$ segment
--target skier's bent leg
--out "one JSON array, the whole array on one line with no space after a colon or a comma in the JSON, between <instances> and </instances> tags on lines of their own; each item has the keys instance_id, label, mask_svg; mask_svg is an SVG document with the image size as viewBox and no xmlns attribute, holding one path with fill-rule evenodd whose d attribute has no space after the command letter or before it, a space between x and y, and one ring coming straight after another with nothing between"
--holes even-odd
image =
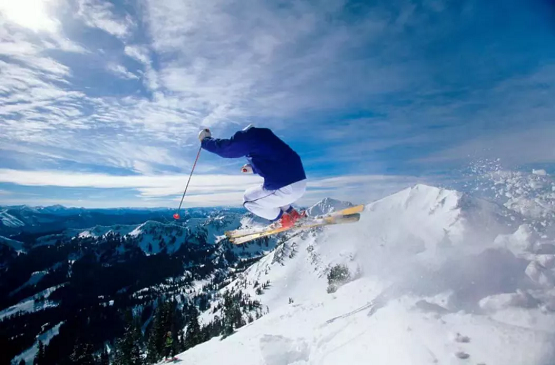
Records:
<instances>
[{"instance_id":1,"label":"skier's bent leg","mask_svg":"<svg viewBox=\"0 0 555 365\"><path fill-rule=\"evenodd\" d=\"M244 195L244 202L243 204L245 208L254 214L268 220L273 220L277 219L281 215L281 211L278 205L272 204L272 200L276 197L274 197L275 191L267 190L263 188L263 185L258 187L252 188L247 190Z\"/></svg>"},{"instance_id":2,"label":"skier's bent leg","mask_svg":"<svg viewBox=\"0 0 555 365\"><path fill-rule=\"evenodd\" d=\"M252 188L246 191L244 197L244 205L246 209L259 216L269 220L274 220L279 219L284 211L290 208L292 203L299 199L304 193L306 189L306 179L286 186L277 190L267 190L262 186Z\"/></svg>"}]
</instances>

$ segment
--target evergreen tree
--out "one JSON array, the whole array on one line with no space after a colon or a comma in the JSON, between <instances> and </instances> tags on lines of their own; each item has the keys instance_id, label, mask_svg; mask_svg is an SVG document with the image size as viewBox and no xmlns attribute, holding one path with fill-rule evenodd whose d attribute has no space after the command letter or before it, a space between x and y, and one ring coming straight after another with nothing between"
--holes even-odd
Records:
<instances>
[{"instance_id":1,"label":"evergreen tree","mask_svg":"<svg viewBox=\"0 0 555 365\"><path fill-rule=\"evenodd\" d=\"M100 364L98 365L109 365L109 355L105 346L103 348L100 354L98 363Z\"/></svg>"},{"instance_id":2,"label":"evergreen tree","mask_svg":"<svg viewBox=\"0 0 555 365\"><path fill-rule=\"evenodd\" d=\"M332 267L327 276L328 282L328 284L331 284L344 282L350 279L350 273L347 266L338 264Z\"/></svg>"},{"instance_id":3,"label":"evergreen tree","mask_svg":"<svg viewBox=\"0 0 555 365\"><path fill-rule=\"evenodd\" d=\"M223 310L224 320L224 335L229 335L233 333L235 329L240 327L243 325L242 320L242 316L238 301L234 297L233 295L228 292L224 293L224 306ZM242 292L240 290L238 295L239 299L242 295Z\"/></svg>"},{"instance_id":4,"label":"evergreen tree","mask_svg":"<svg viewBox=\"0 0 555 365\"><path fill-rule=\"evenodd\" d=\"M331 268L327 276L329 286L328 284L327 292L332 293L336 291L339 286L345 283L350 280L351 276L347 266L345 265L337 264Z\"/></svg>"},{"instance_id":5,"label":"evergreen tree","mask_svg":"<svg viewBox=\"0 0 555 365\"><path fill-rule=\"evenodd\" d=\"M95 365L94 350L93 345L86 343L82 343L78 340L74 347L72 354L70 355L70 359L71 363L81 365Z\"/></svg>"},{"instance_id":6,"label":"evergreen tree","mask_svg":"<svg viewBox=\"0 0 555 365\"><path fill-rule=\"evenodd\" d=\"M194 314L191 317L187 326L187 331L185 337L185 349L189 349L189 348L193 347L202 342L202 334L198 319L198 312L195 308Z\"/></svg>"},{"instance_id":7,"label":"evergreen tree","mask_svg":"<svg viewBox=\"0 0 555 365\"><path fill-rule=\"evenodd\" d=\"M184 343L184 338L185 336L183 330L187 322L185 317L182 311L178 309L177 303L172 301L172 305L171 312L172 313L171 320L171 327L173 342L173 350L174 354L180 353L185 350Z\"/></svg>"},{"instance_id":8,"label":"evergreen tree","mask_svg":"<svg viewBox=\"0 0 555 365\"><path fill-rule=\"evenodd\" d=\"M143 364L142 351L141 344L142 346L142 337L140 323L139 319L133 316L130 310L128 310L125 315L126 326L125 327L125 333L124 337L118 340L116 344L116 348L114 360L114 365L139 365Z\"/></svg>"},{"instance_id":9,"label":"evergreen tree","mask_svg":"<svg viewBox=\"0 0 555 365\"><path fill-rule=\"evenodd\" d=\"M38 350L35 356L33 364L36 365L42 365L46 362L44 362L45 356L45 348L42 341L40 340L39 339Z\"/></svg>"},{"instance_id":10,"label":"evergreen tree","mask_svg":"<svg viewBox=\"0 0 555 365\"><path fill-rule=\"evenodd\" d=\"M204 311L210 308L210 304L209 299L207 295L200 295L199 300L198 306L201 311Z\"/></svg>"},{"instance_id":11,"label":"evergreen tree","mask_svg":"<svg viewBox=\"0 0 555 365\"><path fill-rule=\"evenodd\" d=\"M175 353L179 353L184 351L186 350L185 345L185 334L182 328L180 328L179 330L178 328L176 340L174 343L175 349Z\"/></svg>"},{"instance_id":12,"label":"evergreen tree","mask_svg":"<svg viewBox=\"0 0 555 365\"><path fill-rule=\"evenodd\" d=\"M167 332L171 330L171 314L173 308L175 308L175 303L170 302L166 302L160 305L159 305L155 312L153 323L149 335L147 347L147 362L154 363L161 359L164 351L165 343L165 336Z\"/></svg>"}]
</instances>

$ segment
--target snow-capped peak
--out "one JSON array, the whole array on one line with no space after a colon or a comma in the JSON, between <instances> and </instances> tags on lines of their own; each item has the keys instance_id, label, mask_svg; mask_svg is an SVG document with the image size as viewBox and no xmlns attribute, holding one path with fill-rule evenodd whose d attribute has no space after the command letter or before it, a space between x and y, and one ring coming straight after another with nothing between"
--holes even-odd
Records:
<instances>
[{"instance_id":1,"label":"snow-capped peak","mask_svg":"<svg viewBox=\"0 0 555 365\"><path fill-rule=\"evenodd\" d=\"M353 204L349 202L337 200L332 198L327 197L322 200L311 207L307 209L307 214L310 216L314 216L326 214L336 211L348 208L353 206Z\"/></svg>"},{"instance_id":2,"label":"snow-capped peak","mask_svg":"<svg viewBox=\"0 0 555 365\"><path fill-rule=\"evenodd\" d=\"M63 211L69 209L64 206L59 204L56 204L56 205L41 207L37 208L41 211L44 212L58 212Z\"/></svg>"}]
</instances>

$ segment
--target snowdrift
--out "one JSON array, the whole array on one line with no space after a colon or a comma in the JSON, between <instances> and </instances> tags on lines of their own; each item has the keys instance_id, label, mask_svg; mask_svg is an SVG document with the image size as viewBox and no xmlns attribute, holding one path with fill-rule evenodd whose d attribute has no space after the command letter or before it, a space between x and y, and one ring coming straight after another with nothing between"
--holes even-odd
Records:
<instances>
[{"instance_id":1,"label":"snowdrift","mask_svg":"<svg viewBox=\"0 0 555 365\"><path fill-rule=\"evenodd\" d=\"M184 363L203 364L265 364L269 365L296 364L433 364L546 365L555 363L554 329L555 321L555 256L553 239L522 223L522 217L515 211L459 192L422 185L418 185L368 205L358 224L333 227L290 237L278 248L250 268L228 288L239 287L253 295L268 307L269 314L239 330L225 339L215 338L178 356ZM331 267L348 267L349 277L330 291L328 280ZM255 295L254 282L271 282L270 288L260 295ZM208 310L202 318L208 320L210 315Z\"/></svg>"}]
</instances>

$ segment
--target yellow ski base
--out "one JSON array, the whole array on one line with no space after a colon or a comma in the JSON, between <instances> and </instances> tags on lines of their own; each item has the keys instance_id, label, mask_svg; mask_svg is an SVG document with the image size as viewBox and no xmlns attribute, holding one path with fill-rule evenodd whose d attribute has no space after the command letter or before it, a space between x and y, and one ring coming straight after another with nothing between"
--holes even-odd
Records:
<instances>
[{"instance_id":1,"label":"yellow ski base","mask_svg":"<svg viewBox=\"0 0 555 365\"><path fill-rule=\"evenodd\" d=\"M313 219L315 220L341 216L345 216L362 212L364 209L364 205L359 205L348 208L326 215L319 217L309 217L309 219ZM248 236L259 233L268 231L264 229L246 229L244 230L240 230L226 231L225 233L226 237L230 239L239 237ZM278 228L273 230L272 229L272 234L279 233L289 229Z\"/></svg>"},{"instance_id":2,"label":"yellow ski base","mask_svg":"<svg viewBox=\"0 0 555 365\"><path fill-rule=\"evenodd\" d=\"M338 216L328 216L318 219L313 222L309 221L303 224L302 224L288 228L279 228L251 234L238 237L231 237L230 240L233 244L241 244L257 239L273 235L279 233L287 231L291 231L307 229L324 226L337 224L352 223L356 222L360 220L360 214L354 212L354 214Z\"/></svg>"}]
</instances>

